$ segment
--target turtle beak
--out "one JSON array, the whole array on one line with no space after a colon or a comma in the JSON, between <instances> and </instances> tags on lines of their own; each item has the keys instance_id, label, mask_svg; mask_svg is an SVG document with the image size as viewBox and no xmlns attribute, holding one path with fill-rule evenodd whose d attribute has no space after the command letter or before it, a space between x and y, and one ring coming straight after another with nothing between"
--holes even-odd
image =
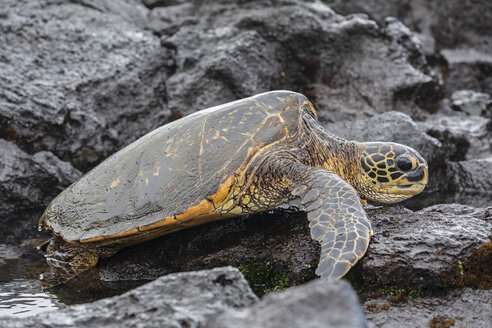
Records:
<instances>
[{"instance_id":1,"label":"turtle beak","mask_svg":"<svg viewBox=\"0 0 492 328\"><path fill-rule=\"evenodd\" d=\"M422 192L424 189L426 185L425 183L413 183L415 184L410 184L394 186L395 187L390 188L389 193L395 194L399 194L411 196L416 195Z\"/></svg>"},{"instance_id":2,"label":"turtle beak","mask_svg":"<svg viewBox=\"0 0 492 328\"><path fill-rule=\"evenodd\" d=\"M388 192L394 194L399 194L411 196L421 193L424 189L428 182L428 168L426 163L422 163L417 169L405 176L405 181L409 182L406 184L401 184L391 187Z\"/></svg>"}]
</instances>

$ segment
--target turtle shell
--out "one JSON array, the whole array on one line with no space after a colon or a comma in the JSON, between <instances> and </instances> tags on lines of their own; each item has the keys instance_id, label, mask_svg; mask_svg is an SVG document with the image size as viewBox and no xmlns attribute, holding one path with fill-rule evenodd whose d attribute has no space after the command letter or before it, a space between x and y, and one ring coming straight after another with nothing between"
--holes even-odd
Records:
<instances>
[{"instance_id":1,"label":"turtle shell","mask_svg":"<svg viewBox=\"0 0 492 328\"><path fill-rule=\"evenodd\" d=\"M314 109L303 95L287 91L273 91L200 111L156 129L111 156L66 189L52 201L41 218L40 223L68 241L83 242L92 242L134 235L164 226L170 227L183 225L192 218L209 213L226 198L234 181L234 175L242 172L253 156L259 152L268 150L268 145L295 135L301 119L301 111L306 107L314 113Z\"/></svg>"}]
</instances>

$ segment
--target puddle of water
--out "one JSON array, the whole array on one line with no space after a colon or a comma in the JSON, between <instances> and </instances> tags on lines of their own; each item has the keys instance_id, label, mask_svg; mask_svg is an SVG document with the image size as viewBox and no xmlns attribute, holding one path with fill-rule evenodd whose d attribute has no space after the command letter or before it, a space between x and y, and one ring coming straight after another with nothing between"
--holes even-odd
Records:
<instances>
[{"instance_id":1,"label":"puddle of water","mask_svg":"<svg viewBox=\"0 0 492 328\"><path fill-rule=\"evenodd\" d=\"M33 280L20 279L5 283L0 283L0 316L6 316L25 317L35 315L39 313L64 307L64 305L58 301L56 297L47 293L43 292L42 288L39 281Z\"/></svg>"},{"instance_id":2,"label":"puddle of water","mask_svg":"<svg viewBox=\"0 0 492 328\"><path fill-rule=\"evenodd\" d=\"M43 262L45 258L32 246L19 246L0 244L0 316L7 316L24 317L33 315L50 310L64 307L64 305L57 300L56 296L50 294L44 291L38 279L38 272L48 269Z\"/></svg>"}]
</instances>

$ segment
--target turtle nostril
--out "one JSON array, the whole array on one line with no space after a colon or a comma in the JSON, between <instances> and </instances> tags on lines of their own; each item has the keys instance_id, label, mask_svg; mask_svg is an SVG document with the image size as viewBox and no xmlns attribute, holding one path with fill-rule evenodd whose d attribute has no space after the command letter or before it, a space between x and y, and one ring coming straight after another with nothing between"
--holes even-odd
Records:
<instances>
[{"instance_id":1,"label":"turtle nostril","mask_svg":"<svg viewBox=\"0 0 492 328\"><path fill-rule=\"evenodd\" d=\"M412 164L411 160L406 157L402 156L401 156L397 158L396 163L397 167L401 170L405 172L407 172L411 170L412 168Z\"/></svg>"}]
</instances>

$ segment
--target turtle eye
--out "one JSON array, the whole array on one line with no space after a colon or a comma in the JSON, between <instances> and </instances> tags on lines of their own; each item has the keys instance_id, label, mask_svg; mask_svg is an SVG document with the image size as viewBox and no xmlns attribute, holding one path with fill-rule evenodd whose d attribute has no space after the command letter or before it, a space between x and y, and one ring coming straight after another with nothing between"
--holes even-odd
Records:
<instances>
[{"instance_id":1,"label":"turtle eye","mask_svg":"<svg viewBox=\"0 0 492 328\"><path fill-rule=\"evenodd\" d=\"M402 171L407 172L411 170L413 165L412 164L411 160L404 156L401 156L397 158L396 163L397 167Z\"/></svg>"}]
</instances>

